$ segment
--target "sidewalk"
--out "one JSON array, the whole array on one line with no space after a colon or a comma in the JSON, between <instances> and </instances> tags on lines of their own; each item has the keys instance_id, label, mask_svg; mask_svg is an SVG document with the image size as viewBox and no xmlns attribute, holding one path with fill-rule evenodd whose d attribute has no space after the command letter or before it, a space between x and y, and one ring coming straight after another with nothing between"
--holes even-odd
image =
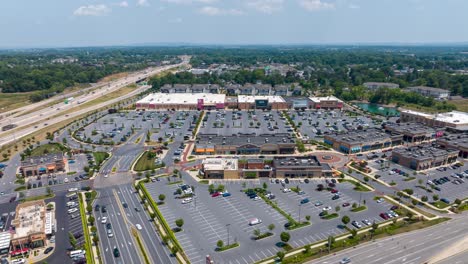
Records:
<instances>
[{"instance_id":1,"label":"sidewalk","mask_svg":"<svg viewBox=\"0 0 468 264\"><path fill-rule=\"evenodd\" d=\"M90 242L92 247L92 253L91 258L95 259L94 260L94 263L101 263L101 261L98 255L97 251L98 249L94 242L93 244L92 237L91 226L87 224L88 222L88 218L92 215L87 214L86 210L87 204L86 197L84 194L84 192L80 192L79 195L81 196L83 203L83 204L85 211L84 213L86 226L87 230L84 230L85 233L86 231L89 235ZM91 252L86 252L87 254ZM95 223L96 225L96 220Z\"/></svg>"}]
</instances>

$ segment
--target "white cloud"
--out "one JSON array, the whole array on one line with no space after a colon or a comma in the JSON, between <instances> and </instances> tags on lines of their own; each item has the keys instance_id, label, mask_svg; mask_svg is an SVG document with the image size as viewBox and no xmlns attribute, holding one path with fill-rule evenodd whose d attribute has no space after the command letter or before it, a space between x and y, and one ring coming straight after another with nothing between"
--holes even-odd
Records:
<instances>
[{"instance_id":1,"label":"white cloud","mask_svg":"<svg viewBox=\"0 0 468 264\"><path fill-rule=\"evenodd\" d=\"M328 9L334 9L335 7L334 3L326 2L325 2L321 0L300 0L299 3L302 7L306 9L306 10L313 11Z\"/></svg>"},{"instance_id":2,"label":"white cloud","mask_svg":"<svg viewBox=\"0 0 468 264\"><path fill-rule=\"evenodd\" d=\"M196 3L207 4L211 4L219 1L217 0L161 0L161 1L169 3L178 4L191 4Z\"/></svg>"},{"instance_id":3,"label":"white cloud","mask_svg":"<svg viewBox=\"0 0 468 264\"><path fill-rule=\"evenodd\" d=\"M119 7L128 7L129 5L127 1L123 1L117 4Z\"/></svg>"},{"instance_id":4,"label":"white cloud","mask_svg":"<svg viewBox=\"0 0 468 264\"><path fill-rule=\"evenodd\" d=\"M283 4L284 0L248 0L246 4L248 7L256 9L257 11L269 14L279 11L283 8Z\"/></svg>"},{"instance_id":5,"label":"white cloud","mask_svg":"<svg viewBox=\"0 0 468 264\"><path fill-rule=\"evenodd\" d=\"M138 0L137 3L138 6L149 6L149 4L148 0Z\"/></svg>"},{"instance_id":6,"label":"white cloud","mask_svg":"<svg viewBox=\"0 0 468 264\"><path fill-rule=\"evenodd\" d=\"M181 18L176 18L172 19L169 19L168 22L171 23L175 24L180 23L184 22L183 21L183 19Z\"/></svg>"},{"instance_id":7,"label":"white cloud","mask_svg":"<svg viewBox=\"0 0 468 264\"><path fill-rule=\"evenodd\" d=\"M360 6L355 4L350 4L348 7L351 9L360 9Z\"/></svg>"},{"instance_id":8,"label":"white cloud","mask_svg":"<svg viewBox=\"0 0 468 264\"><path fill-rule=\"evenodd\" d=\"M99 4L97 5L90 5L82 6L77 9L73 12L73 15L78 16L103 16L109 14L111 11L111 9L105 5L103 4Z\"/></svg>"},{"instance_id":9,"label":"white cloud","mask_svg":"<svg viewBox=\"0 0 468 264\"><path fill-rule=\"evenodd\" d=\"M199 9L198 10L199 13L202 14L210 16L229 15L243 15L244 13L243 11L236 9L224 9L216 7L210 6L206 6Z\"/></svg>"}]
</instances>

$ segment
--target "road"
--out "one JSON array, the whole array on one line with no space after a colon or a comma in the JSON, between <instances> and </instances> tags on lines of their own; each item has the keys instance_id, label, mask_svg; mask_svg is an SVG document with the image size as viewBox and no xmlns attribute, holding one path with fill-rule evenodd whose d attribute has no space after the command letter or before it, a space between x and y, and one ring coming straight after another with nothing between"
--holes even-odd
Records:
<instances>
[{"instance_id":1,"label":"road","mask_svg":"<svg viewBox=\"0 0 468 264\"><path fill-rule=\"evenodd\" d=\"M101 248L104 263L141 263L143 262L136 246L136 241L131 234L130 228L135 228L136 224L140 224L143 228L138 231L147 250L150 259L150 263L177 263L174 257L171 257L167 248L163 246L152 222L149 221L149 217L140 202L130 183L122 186L102 189L98 190L100 195L94 204L105 205L108 213L94 212L97 222ZM112 226L114 237L110 238L106 235L106 226L100 222L103 216L107 216ZM113 250L116 246L119 250L121 255L118 259L113 256ZM128 209L122 206L123 203L128 203Z\"/></svg>"},{"instance_id":2,"label":"road","mask_svg":"<svg viewBox=\"0 0 468 264\"><path fill-rule=\"evenodd\" d=\"M307 263L319 263L324 264L337 263L345 257L350 257L353 263L384 263L388 264L397 263L415 264L428 262L431 258L452 245L465 238L468 234L468 223L465 216L454 219L432 227L383 239L361 245L356 248L336 253L336 255L324 257ZM453 262L443 262L446 263L455 263Z\"/></svg>"},{"instance_id":3,"label":"road","mask_svg":"<svg viewBox=\"0 0 468 264\"><path fill-rule=\"evenodd\" d=\"M78 101L90 101L108 93L137 82L138 81L154 75L166 70L188 64L188 59L185 59L182 63L155 68L151 68L131 75L113 82L105 91L101 91L96 94L91 94L82 96L75 98L75 101L67 105L61 103L55 106L36 111L26 115L7 119L3 121L4 125L9 124L17 124L20 129L15 128L15 131L5 131L0 132L0 146L2 146L34 132L40 127L41 129L62 121L67 120L80 115L108 105L110 105L138 94L150 88L150 86L142 86L129 93L117 98L68 114L68 116L63 115L52 117L79 106ZM33 127L32 123L41 122L37 127Z\"/></svg>"}]
</instances>

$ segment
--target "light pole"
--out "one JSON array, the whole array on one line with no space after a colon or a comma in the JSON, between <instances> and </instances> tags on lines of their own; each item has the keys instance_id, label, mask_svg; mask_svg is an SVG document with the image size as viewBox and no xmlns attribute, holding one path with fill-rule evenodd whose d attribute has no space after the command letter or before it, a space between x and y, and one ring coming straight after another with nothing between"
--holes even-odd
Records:
<instances>
[{"instance_id":1,"label":"light pole","mask_svg":"<svg viewBox=\"0 0 468 264\"><path fill-rule=\"evenodd\" d=\"M227 238L228 241L227 246L231 245L230 244L230 235L229 237L230 232L228 231L230 231L229 226L230 228L230 224L226 224L227 232L228 237Z\"/></svg>"}]
</instances>

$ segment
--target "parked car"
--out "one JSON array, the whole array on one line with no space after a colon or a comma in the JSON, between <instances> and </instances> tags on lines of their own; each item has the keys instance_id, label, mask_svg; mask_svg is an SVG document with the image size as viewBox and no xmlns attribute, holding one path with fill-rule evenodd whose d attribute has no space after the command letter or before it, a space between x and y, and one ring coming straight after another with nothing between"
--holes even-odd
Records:
<instances>
[{"instance_id":1,"label":"parked car","mask_svg":"<svg viewBox=\"0 0 468 264\"><path fill-rule=\"evenodd\" d=\"M221 195L221 193L219 192L213 192L215 193L211 194L211 197L217 197Z\"/></svg>"},{"instance_id":2,"label":"parked car","mask_svg":"<svg viewBox=\"0 0 468 264\"><path fill-rule=\"evenodd\" d=\"M249 220L249 225L251 226L256 225L262 223L262 220L257 218L252 218L254 219Z\"/></svg>"},{"instance_id":3,"label":"parked car","mask_svg":"<svg viewBox=\"0 0 468 264\"><path fill-rule=\"evenodd\" d=\"M300 201L301 204L305 204L309 202L310 200L307 198L305 198Z\"/></svg>"},{"instance_id":4,"label":"parked car","mask_svg":"<svg viewBox=\"0 0 468 264\"><path fill-rule=\"evenodd\" d=\"M390 218L384 213L380 213L380 215L379 216L385 220L388 220Z\"/></svg>"},{"instance_id":5,"label":"parked car","mask_svg":"<svg viewBox=\"0 0 468 264\"><path fill-rule=\"evenodd\" d=\"M341 205L344 207L346 207L351 206L349 205L351 204L346 202Z\"/></svg>"}]
</instances>

